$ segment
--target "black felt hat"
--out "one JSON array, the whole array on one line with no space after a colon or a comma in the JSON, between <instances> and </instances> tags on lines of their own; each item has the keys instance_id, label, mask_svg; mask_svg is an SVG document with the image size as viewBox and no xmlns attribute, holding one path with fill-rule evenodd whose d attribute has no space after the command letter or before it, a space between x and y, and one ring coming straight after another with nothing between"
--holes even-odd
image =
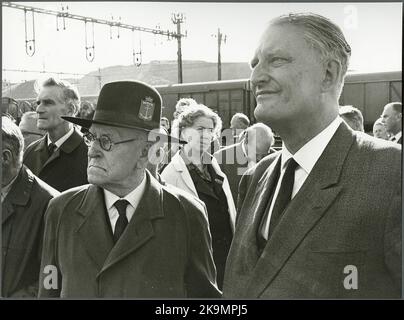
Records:
<instances>
[{"instance_id":1,"label":"black felt hat","mask_svg":"<svg viewBox=\"0 0 404 320\"><path fill-rule=\"evenodd\" d=\"M138 81L116 81L104 85L100 92L93 119L63 116L63 119L88 129L93 124L101 124L116 127L132 128L152 132L149 136L149 140L156 139L159 135L160 139L183 143L176 138L162 134L159 129L162 110L162 100L160 95L157 90L145 83Z\"/></svg>"}]
</instances>

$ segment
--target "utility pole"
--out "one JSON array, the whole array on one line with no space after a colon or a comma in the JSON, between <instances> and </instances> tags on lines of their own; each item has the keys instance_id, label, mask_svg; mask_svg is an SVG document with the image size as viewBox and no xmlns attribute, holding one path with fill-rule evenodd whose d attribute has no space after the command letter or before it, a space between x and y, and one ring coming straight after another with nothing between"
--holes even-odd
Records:
<instances>
[{"instance_id":1,"label":"utility pole","mask_svg":"<svg viewBox=\"0 0 404 320\"><path fill-rule=\"evenodd\" d=\"M181 23L185 22L185 18L184 14L180 13L173 13L172 16L172 22L177 25L177 35L178 49L177 53L178 67L178 83L183 83L182 70L182 61L181 42Z\"/></svg>"},{"instance_id":2,"label":"utility pole","mask_svg":"<svg viewBox=\"0 0 404 320\"><path fill-rule=\"evenodd\" d=\"M221 44L223 40L224 44L226 42L226 38L227 36L222 34L220 31L220 28L218 28L218 31L217 36L215 35L218 41L218 81L220 81L222 77L221 76Z\"/></svg>"}]
</instances>

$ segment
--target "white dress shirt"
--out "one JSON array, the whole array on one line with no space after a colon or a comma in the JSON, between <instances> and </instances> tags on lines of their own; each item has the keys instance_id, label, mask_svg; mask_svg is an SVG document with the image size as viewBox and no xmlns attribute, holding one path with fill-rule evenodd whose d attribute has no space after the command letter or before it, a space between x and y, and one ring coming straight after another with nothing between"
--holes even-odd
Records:
<instances>
[{"instance_id":1,"label":"white dress shirt","mask_svg":"<svg viewBox=\"0 0 404 320\"><path fill-rule=\"evenodd\" d=\"M144 175L143 179L139 186L137 187L127 195L125 197L121 198L116 195L105 189L104 190L105 203L108 213L111 225L113 232L115 231L115 227L119 214L117 209L114 205L115 202L119 200L127 200L129 203L126 209L126 216L129 223L144 193L146 185L146 176Z\"/></svg>"},{"instance_id":2,"label":"white dress shirt","mask_svg":"<svg viewBox=\"0 0 404 320\"><path fill-rule=\"evenodd\" d=\"M72 127L67 133L55 142L53 142L56 146L58 150L62 144L72 135L74 131L74 127ZM47 135L47 145L49 146L52 142L49 137L49 135Z\"/></svg>"},{"instance_id":3,"label":"white dress shirt","mask_svg":"<svg viewBox=\"0 0 404 320\"><path fill-rule=\"evenodd\" d=\"M294 183L292 193L292 199L293 199L302 186L331 139L337 130L342 121L340 117L338 116L322 131L309 141L293 155L292 155L283 144L281 155L281 172L276 187L270 208L262 229L261 233L264 238L268 239L269 226L274 204L279 192L280 187L287 165L288 160L293 157L298 165L295 172Z\"/></svg>"}]
</instances>

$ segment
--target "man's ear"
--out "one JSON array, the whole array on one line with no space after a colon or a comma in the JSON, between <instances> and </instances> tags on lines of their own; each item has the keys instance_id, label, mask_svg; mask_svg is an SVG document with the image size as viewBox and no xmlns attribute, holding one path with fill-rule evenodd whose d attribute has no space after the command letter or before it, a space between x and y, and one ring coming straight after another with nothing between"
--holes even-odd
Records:
<instances>
[{"instance_id":1,"label":"man's ear","mask_svg":"<svg viewBox=\"0 0 404 320\"><path fill-rule=\"evenodd\" d=\"M143 168L147 166L147 164L149 161L148 154L149 156L149 150L154 143L149 141L145 142L141 150L141 154L140 157L138 161L138 168Z\"/></svg>"},{"instance_id":2,"label":"man's ear","mask_svg":"<svg viewBox=\"0 0 404 320\"><path fill-rule=\"evenodd\" d=\"M14 158L12 152L8 149L6 148L2 150L2 160L3 164L8 166L13 163Z\"/></svg>"},{"instance_id":3,"label":"man's ear","mask_svg":"<svg viewBox=\"0 0 404 320\"><path fill-rule=\"evenodd\" d=\"M340 78L341 72L341 65L337 60L331 59L324 64L324 76L322 84L322 90L323 92L327 92L334 89L338 84Z\"/></svg>"},{"instance_id":4,"label":"man's ear","mask_svg":"<svg viewBox=\"0 0 404 320\"><path fill-rule=\"evenodd\" d=\"M75 116L78 110L77 110L75 105L71 102L68 102L64 105L66 105L67 115L70 116Z\"/></svg>"}]
</instances>

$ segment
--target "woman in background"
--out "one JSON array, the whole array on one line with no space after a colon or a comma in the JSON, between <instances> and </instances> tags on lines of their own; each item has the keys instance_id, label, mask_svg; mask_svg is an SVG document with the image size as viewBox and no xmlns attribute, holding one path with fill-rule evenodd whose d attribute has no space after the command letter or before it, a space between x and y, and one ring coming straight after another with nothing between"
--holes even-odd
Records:
<instances>
[{"instance_id":1,"label":"woman in background","mask_svg":"<svg viewBox=\"0 0 404 320\"><path fill-rule=\"evenodd\" d=\"M212 141L217 138L221 130L222 122L219 116L206 106L199 104L187 107L178 117L178 126L180 138L188 143L173 156L172 160L162 172L162 177L164 181L192 194L197 197L205 203L207 210L212 241L213 255L217 270L217 282L220 289L222 288L225 265L234 231L236 214L234 202L226 175L221 170L215 158L209 152Z\"/></svg>"}]
</instances>

